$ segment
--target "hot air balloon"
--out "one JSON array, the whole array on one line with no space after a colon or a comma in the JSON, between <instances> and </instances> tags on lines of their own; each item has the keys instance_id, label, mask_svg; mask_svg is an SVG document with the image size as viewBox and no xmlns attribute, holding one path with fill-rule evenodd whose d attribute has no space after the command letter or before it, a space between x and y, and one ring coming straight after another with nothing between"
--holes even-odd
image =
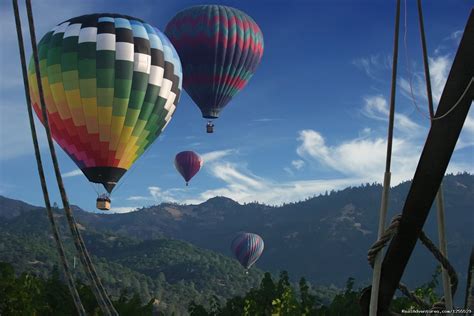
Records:
<instances>
[{"instance_id":1,"label":"hot air balloon","mask_svg":"<svg viewBox=\"0 0 474 316\"><path fill-rule=\"evenodd\" d=\"M264 249L264 244L263 240L259 235L252 233L245 232L241 232L233 240L231 245L231 249L234 255L243 267L247 270L258 260L262 253Z\"/></svg>"},{"instance_id":2,"label":"hot air balloon","mask_svg":"<svg viewBox=\"0 0 474 316\"><path fill-rule=\"evenodd\" d=\"M262 31L252 18L242 11L230 7L219 5L198 5L186 9L178 13L167 25L165 32L177 50L183 64L184 82L184 88L200 109L204 118L211 120L218 118L221 111L228 103L236 93L243 89L254 73L262 57L264 47ZM206 128L208 133L213 133L213 124L210 120Z\"/></svg>"},{"instance_id":3,"label":"hot air balloon","mask_svg":"<svg viewBox=\"0 0 474 316\"><path fill-rule=\"evenodd\" d=\"M56 26L42 38L39 44L40 68L46 106L53 138L78 166L90 182L102 184L106 190L110 194L119 180L130 167L161 133L170 121L178 102L181 90L182 73L180 60L173 46L164 34L157 29L139 19L128 16L107 13L86 15L70 19ZM33 59L30 60L29 71L30 93L35 112L43 122ZM106 194L100 198L109 199Z\"/></svg>"},{"instance_id":4,"label":"hot air balloon","mask_svg":"<svg viewBox=\"0 0 474 316\"><path fill-rule=\"evenodd\" d=\"M187 187L189 182L193 177L193 176L197 174L202 166L203 162L202 158L196 153L192 151L182 151L175 156L174 164L177 170L183 177L186 182Z\"/></svg>"}]
</instances>

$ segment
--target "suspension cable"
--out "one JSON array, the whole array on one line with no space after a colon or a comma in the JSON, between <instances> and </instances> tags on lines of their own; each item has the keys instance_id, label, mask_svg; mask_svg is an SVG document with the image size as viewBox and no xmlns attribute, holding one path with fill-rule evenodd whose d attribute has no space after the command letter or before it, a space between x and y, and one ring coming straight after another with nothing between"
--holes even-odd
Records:
<instances>
[{"instance_id":1,"label":"suspension cable","mask_svg":"<svg viewBox=\"0 0 474 316\"><path fill-rule=\"evenodd\" d=\"M413 80L414 74L411 68L409 60L407 40L407 34L408 30L407 21L407 1L405 0L404 23L404 50L406 65L406 69L408 73L409 80L410 94L410 98L415 109L424 117L432 122L438 120L440 120L446 117L454 111L470 90L472 88L474 77L472 78L459 98L447 112L441 115L436 116L434 110L431 89L431 83L426 78L430 78L428 70L428 77L426 77L426 71L429 67L428 59L427 56L423 59L425 72L425 81L430 93L428 93L429 115L424 112L419 106L416 100L413 87ZM426 50L426 41L424 35L424 26L422 26L423 22L423 17L419 15L420 27L420 31L422 38L422 49L425 51L422 53L427 55ZM419 11L421 13L421 4L418 5Z\"/></svg>"},{"instance_id":2,"label":"suspension cable","mask_svg":"<svg viewBox=\"0 0 474 316\"><path fill-rule=\"evenodd\" d=\"M31 133L34 147L35 156L42 189L45 206L52 230L60 261L66 278L66 282L77 312L81 316L85 316L86 314L79 295L70 269L66 257L59 230L56 223L52 210L46 181L38 141L31 104L31 100L29 92L29 84L27 76L27 71L24 44L22 33L21 21L19 13L18 4L18 0L12 0L14 12L16 27L20 56L26 102Z\"/></svg>"},{"instance_id":3,"label":"suspension cable","mask_svg":"<svg viewBox=\"0 0 474 316\"><path fill-rule=\"evenodd\" d=\"M50 130L49 121L44 99L43 87L42 86L39 62L38 49L36 43L36 39L34 23L31 4L31 0L26 0L26 4L30 33L31 43L33 51L33 55L36 72L36 76L38 87L40 103L50 152L57 182L63 205L76 248L78 250L81 261L85 269L86 274L89 278L92 286L93 292L101 309L105 315L118 315L109 298L99 278L90 258L71 210L67 195L62 178Z\"/></svg>"}]
</instances>

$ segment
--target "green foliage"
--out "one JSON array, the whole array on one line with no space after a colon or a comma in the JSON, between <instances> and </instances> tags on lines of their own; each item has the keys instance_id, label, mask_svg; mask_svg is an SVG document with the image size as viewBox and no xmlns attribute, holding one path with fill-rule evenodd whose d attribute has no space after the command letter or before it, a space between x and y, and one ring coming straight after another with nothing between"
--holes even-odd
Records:
<instances>
[{"instance_id":1,"label":"green foliage","mask_svg":"<svg viewBox=\"0 0 474 316\"><path fill-rule=\"evenodd\" d=\"M238 296L228 300L222 308L215 303L208 312L204 307L193 302L189 307L189 311L192 316L199 316L210 315L214 316L223 315L245 315L249 316L256 315L279 315L283 316L300 315L315 315L319 301L311 292L311 288L303 277L299 283L299 293L294 289L289 280L289 276L287 271L281 272L279 280L275 283L270 273L265 273L259 288L252 289L243 297Z\"/></svg>"},{"instance_id":2,"label":"green foliage","mask_svg":"<svg viewBox=\"0 0 474 316\"><path fill-rule=\"evenodd\" d=\"M248 275L244 274L241 266L234 260L210 251L200 249L188 243L169 239L139 240L108 233L103 233L88 229L83 232L86 244L101 278L109 293L114 297L120 297L123 290L133 293L138 293L142 301L148 302L154 297L160 301L159 308L169 316L174 312L179 316L187 312L187 307L192 299L208 308L214 295L219 303L237 295L241 295L258 284L263 273L254 268ZM49 280L52 276L54 266L58 261L54 242L49 233L49 227L45 213L40 210L0 221L0 261L10 262L18 273L27 272ZM71 258L70 264L74 277L84 282L87 280L78 259L76 269L73 268L72 258L76 254L63 219L58 217L65 242L66 257ZM85 303L91 311L95 305L94 297L87 287L82 287ZM68 290L61 293L67 296ZM62 308L59 302L57 308Z\"/></svg>"},{"instance_id":3,"label":"green foliage","mask_svg":"<svg viewBox=\"0 0 474 316\"><path fill-rule=\"evenodd\" d=\"M8 316L11 315L23 315L27 316L36 315L72 315L76 314L75 306L66 285L60 280L57 268L53 269L50 278L44 279L29 273L23 273L17 277L12 266L9 264L0 262L0 315ZM137 315L151 315L153 306L151 300L147 305L142 305L142 301L136 293L130 296L124 292L117 301L112 301L120 315L128 316ZM101 315L101 313L90 288L90 287L78 282L77 285L79 294L85 309L88 315Z\"/></svg>"},{"instance_id":4,"label":"green foliage","mask_svg":"<svg viewBox=\"0 0 474 316\"><path fill-rule=\"evenodd\" d=\"M255 315L272 316L290 316L294 315L309 316L339 316L343 315L362 316L362 312L358 302L362 291L354 288L355 282L354 278L348 279L344 290L337 294L329 304L324 305L304 278L300 279L298 292L289 281L288 273L284 270L280 275L279 281L275 283L269 273L265 273L259 288L252 289L243 297L238 296L228 300L222 307L215 305L208 310L203 306L192 301L188 310L191 316L227 316L240 315L251 316ZM415 290L416 295L432 304L440 299L435 292L440 272L438 268L430 281ZM393 299L392 310L399 313L403 310L422 308L404 297Z\"/></svg>"}]
</instances>

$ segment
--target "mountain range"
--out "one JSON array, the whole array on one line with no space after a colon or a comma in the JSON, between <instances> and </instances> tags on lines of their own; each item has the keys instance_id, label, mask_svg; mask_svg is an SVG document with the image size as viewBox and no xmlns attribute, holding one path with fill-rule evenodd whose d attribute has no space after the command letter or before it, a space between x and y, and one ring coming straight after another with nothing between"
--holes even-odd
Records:
<instances>
[{"instance_id":1,"label":"mountain range","mask_svg":"<svg viewBox=\"0 0 474 316\"><path fill-rule=\"evenodd\" d=\"M265 250L254 271L254 279L238 287L243 290L256 283L261 275L260 269L276 273L286 269L294 279L305 277L313 284L324 286L342 286L348 277L354 277L360 286L370 283L371 272L366 260L368 247L376 240L382 186L378 184L365 184L358 187L351 187L337 192L333 191L298 202L275 206L256 203L240 204L226 197L216 197L198 205L183 205L172 203L163 203L123 214L97 214L75 208L75 215L85 234L87 245L93 255L124 267L153 280L162 277L171 283L192 281L197 291L209 287L218 292L218 284L226 284L235 277L239 284L243 282L238 276L238 268L229 248L230 242L238 231L249 231L261 235L265 242ZM457 271L460 281L458 293L463 293L470 250L473 244L474 217L471 212L474 201L474 175L462 174L445 176L443 190L445 200L448 249L449 259ZM26 236L32 232L23 228L42 225L40 230L49 232L43 208L29 205L23 202L0 197L1 232L7 231L11 239L17 235ZM415 286L428 280L438 264L430 253L418 243L402 280L410 286ZM391 188L388 220L401 210L411 182L406 182ZM433 208L424 229L428 236L437 244L436 208ZM215 256L216 260L214 264L233 267L235 275L226 275L224 267L218 272L200 261L207 256ZM170 262L168 256L176 250L181 257L187 252L193 253L192 260L181 263L177 257ZM5 245L0 242L0 261L5 260L5 253ZM205 279L210 271L217 273L215 278ZM223 298L236 293L232 291L223 293ZM201 284L200 279L214 284Z\"/></svg>"}]
</instances>

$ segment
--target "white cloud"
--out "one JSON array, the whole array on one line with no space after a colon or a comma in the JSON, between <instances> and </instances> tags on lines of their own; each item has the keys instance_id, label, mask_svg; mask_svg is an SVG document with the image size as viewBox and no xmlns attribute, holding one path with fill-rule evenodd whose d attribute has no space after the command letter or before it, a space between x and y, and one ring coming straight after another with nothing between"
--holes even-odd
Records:
<instances>
[{"instance_id":1,"label":"white cloud","mask_svg":"<svg viewBox=\"0 0 474 316\"><path fill-rule=\"evenodd\" d=\"M152 187L148 187L149 192L152 198L157 202L177 202L176 194L183 191L183 189L176 189L178 188L164 190L159 187L155 186L150 186Z\"/></svg>"},{"instance_id":2,"label":"white cloud","mask_svg":"<svg viewBox=\"0 0 474 316\"><path fill-rule=\"evenodd\" d=\"M300 143L297 149L297 153L304 159L311 160L338 172L346 177L359 179L363 182L381 182L385 168L386 144L386 140L382 138L369 138L361 139L359 138L347 140L336 146L328 146L321 134L313 130L305 130L301 131L298 139ZM411 178L416 167L421 147L407 140L398 138L394 138L393 142L392 171L394 184Z\"/></svg>"},{"instance_id":3,"label":"white cloud","mask_svg":"<svg viewBox=\"0 0 474 316\"><path fill-rule=\"evenodd\" d=\"M449 40L454 41L455 44L458 45L459 45L460 42L463 35L463 30L457 30L453 32L452 32L448 38Z\"/></svg>"},{"instance_id":4,"label":"white cloud","mask_svg":"<svg viewBox=\"0 0 474 316\"><path fill-rule=\"evenodd\" d=\"M62 176L63 178L67 178L72 177L83 175L82 171L80 169L76 169L74 170L73 170L69 172L63 173Z\"/></svg>"},{"instance_id":5,"label":"white cloud","mask_svg":"<svg viewBox=\"0 0 474 316\"><path fill-rule=\"evenodd\" d=\"M434 102L438 103L440 99L451 67L452 61L451 57L447 56L438 56L433 58L429 58L430 75L432 87L432 90Z\"/></svg>"},{"instance_id":6,"label":"white cloud","mask_svg":"<svg viewBox=\"0 0 474 316\"><path fill-rule=\"evenodd\" d=\"M281 121L283 119L277 118L261 118L257 119L254 119L253 122L265 123L277 121Z\"/></svg>"},{"instance_id":7,"label":"white cloud","mask_svg":"<svg viewBox=\"0 0 474 316\"><path fill-rule=\"evenodd\" d=\"M471 108L468 114L464 123L464 125L457 143L455 149L456 151L467 147L474 146L474 111L471 106ZM471 159L472 157L472 152L471 154Z\"/></svg>"},{"instance_id":8,"label":"white cloud","mask_svg":"<svg viewBox=\"0 0 474 316\"><path fill-rule=\"evenodd\" d=\"M123 206L125 207L114 207L112 206L110 210L105 212L108 214L113 213L127 213L135 211L140 207L135 206L133 207Z\"/></svg>"},{"instance_id":9,"label":"white cloud","mask_svg":"<svg viewBox=\"0 0 474 316\"><path fill-rule=\"evenodd\" d=\"M352 61L352 64L361 70L365 72L367 76L374 80L379 81L385 81L380 78L385 77L385 72L391 69L391 63L390 56L382 56L378 54L374 54L376 55L371 55L367 57L358 58Z\"/></svg>"},{"instance_id":10,"label":"white cloud","mask_svg":"<svg viewBox=\"0 0 474 316\"><path fill-rule=\"evenodd\" d=\"M298 139L301 145L297 148L297 153L304 158L315 162L339 172L347 179L357 179L361 182L382 182L386 158L386 140L381 138L352 139L335 146L327 146L321 134L313 130L302 130ZM391 165L392 179L391 185L395 185L412 178L416 169L422 149L422 143L407 139L393 138L393 144ZM451 161L447 171L449 173L454 173L466 171L471 172L474 170L474 165L463 162Z\"/></svg>"},{"instance_id":11,"label":"white cloud","mask_svg":"<svg viewBox=\"0 0 474 316\"><path fill-rule=\"evenodd\" d=\"M286 202L297 201L332 190L338 190L351 186L357 186L363 183L382 182L385 165L386 143L385 139L377 137L371 137L370 131L365 131L367 137L361 138L349 139L335 146L328 146L324 138L319 132L312 130L303 130L299 132L297 153L302 159L292 161L292 165L302 165L308 162L318 163L324 167L338 172L340 174L329 179L290 181L279 181L261 177L248 170L245 163L241 161L238 163L227 161L228 155L213 153L214 158L206 166L208 173L213 177L221 182L215 181L218 187L199 192L180 189L165 189L155 186L148 188L149 196L134 196L127 199L132 201L143 200L161 202L176 202L190 204L197 204L216 196L225 196L241 203L257 201L271 205L278 205ZM392 169L392 185L411 179L416 168L421 150L421 145L411 140L395 138L393 146ZM467 164L451 162L447 172L471 171L473 167ZM290 168L286 168L288 173L294 175Z\"/></svg>"},{"instance_id":12,"label":"white cloud","mask_svg":"<svg viewBox=\"0 0 474 316\"><path fill-rule=\"evenodd\" d=\"M263 187L262 183L262 179L250 173L246 174L239 172L236 167L237 165L232 163L226 162L221 163L216 163L211 166L210 171L213 176L227 183L231 183L235 188L248 188L254 190L259 190Z\"/></svg>"},{"instance_id":13,"label":"white cloud","mask_svg":"<svg viewBox=\"0 0 474 316\"><path fill-rule=\"evenodd\" d=\"M388 121L389 117L389 109L387 101L384 97L379 95L380 96L369 96L364 99L364 105L362 109L362 114L369 118L382 121ZM395 122L394 127L408 136L416 136L420 134L425 132L424 128L420 125L416 123L407 116L403 114L396 112L395 115Z\"/></svg>"},{"instance_id":14,"label":"white cloud","mask_svg":"<svg viewBox=\"0 0 474 316\"><path fill-rule=\"evenodd\" d=\"M208 190L200 193L198 197L185 201L185 203L194 203L206 200L216 196L225 196L242 203L257 201L271 205L277 205L285 202L301 200L311 196L323 193L327 190L336 190L344 188L351 185L357 185L361 183L361 179L350 178L321 180L291 181L287 182L275 181L258 177L239 166L235 164L225 163L219 163L213 167L214 171L214 175L225 183L224 187ZM219 174L224 174L227 176L219 176Z\"/></svg>"},{"instance_id":15,"label":"white cloud","mask_svg":"<svg viewBox=\"0 0 474 316\"><path fill-rule=\"evenodd\" d=\"M234 149L228 149L226 150L222 150L209 152L201 155L201 157L203 160L205 164L210 163L214 161L218 160L235 153L238 152Z\"/></svg>"},{"instance_id":16,"label":"white cloud","mask_svg":"<svg viewBox=\"0 0 474 316\"><path fill-rule=\"evenodd\" d=\"M293 160L291 163L294 168L298 170L302 169L304 167L305 163L303 160L299 159L297 160Z\"/></svg>"},{"instance_id":17,"label":"white cloud","mask_svg":"<svg viewBox=\"0 0 474 316\"><path fill-rule=\"evenodd\" d=\"M277 181L270 179L260 177L248 170L243 162L236 163L227 161L228 155L221 152L213 152L211 160L206 165L207 172L212 176L223 183L221 186L201 192L196 192L189 188L185 190L178 188L166 189L156 186L148 187L149 196L131 196L126 200L135 201L177 202L191 204L197 204L216 196L225 196L242 203L257 201L268 204L275 205L291 201L296 201L328 191L342 189L351 185L359 185L364 180L356 177L352 178L347 177L338 179L291 181ZM296 165L304 164L304 160L295 160Z\"/></svg>"},{"instance_id":18,"label":"white cloud","mask_svg":"<svg viewBox=\"0 0 474 316\"><path fill-rule=\"evenodd\" d=\"M408 76L412 76L412 80L402 77L400 78L398 83L402 93L407 99L409 99L413 106L417 105L424 114L425 117L429 117L429 111L427 105L426 84L424 79L424 75L422 75L422 70L418 71L415 71ZM441 56L429 57L430 79L432 90L432 94L435 111L440 99L451 67L452 59L450 55L445 55ZM420 104L420 98L422 102Z\"/></svg>"},{"instance_id":19,"label":"white cloud","mask_svg":"<svg viewBox=\"0 0 474 316\"><path fill-rule=\"evenodd\" d=\"M154 201L154 198L150 196L131 196L126 199L129 201Z\"/></svg>"}]
</instances>

